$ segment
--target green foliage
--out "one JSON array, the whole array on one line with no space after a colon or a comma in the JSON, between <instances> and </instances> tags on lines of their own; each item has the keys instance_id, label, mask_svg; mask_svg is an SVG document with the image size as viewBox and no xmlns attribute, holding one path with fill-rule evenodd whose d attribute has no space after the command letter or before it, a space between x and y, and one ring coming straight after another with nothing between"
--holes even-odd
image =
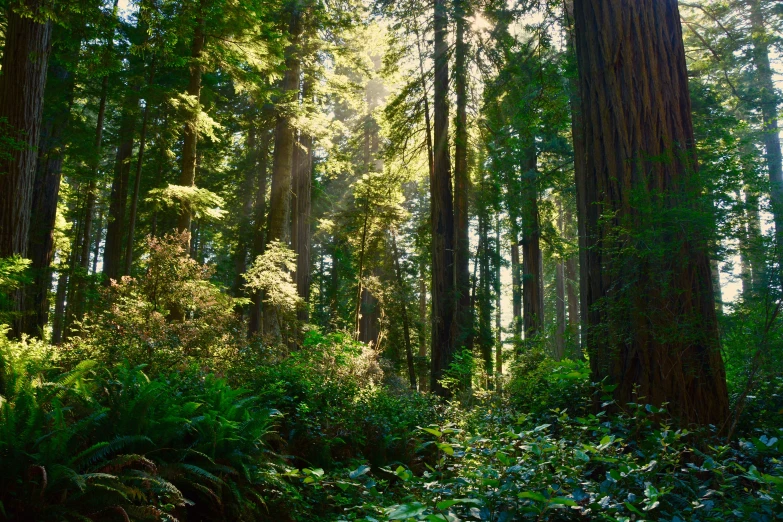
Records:
<instances>
[{"instance_id":1,"label":"green foliage","mask_svg":"<svg viewBox=\"0 0 783 522\"><path fill-rule=\"evenodd\" d=\"M102 305L85 319L82 338L74 340L71 354L76 358L93 358L112 364L127 360L131 365L146 364L157 371L183 366L197 360L214 368L223 366L236 354L244 340L237 320L233 312L234 300L209 281L214 269L184 255L186 243L184 234L147 239L147 253L142 262L142 273L137 277L124 277L104 291Z\"/></svg>"},{"instance_id":2,"label":"green foliage","mask_svg":"<svg viewBox=\"0 0 783 522\"><path fill-rule=\"evenodd\" d=\"M531 346L530 349L518 354L511 369L511 378L506 389L509 395L510 402L521 410L537 414L553 408L568 409L574 411L588 408L590 403L583 400L589 391L590 368L586 362L566 359L559 361L553 359L539 346Z\"/></svg>"},{"instance_id":3,"label":"green foliage","mask_svg":"<svg viewBox=\"0 0 783 522\"><path fill-rule=\"evenodd\" d=\"M122 367L112 374L95 362L85 361L65 372L53 366L53 354L43 344L13 343L0 340L0 370L0 459L4 464L0 480L0 514L3 520L79 520L112 514L136 520L186 520L197 513L213 520L256 520L272 513L290 487L281 478L284 473L267 444L276 413L265 408L245 390L231 388L226 382L194 370L150 380L139 368Z\"/></svg>"},{"instance_id":4,"label":"green foliage","mask_svg":"<svg viewBox=\"0 0 783 522\"><path fill-rule=\"evenodd\" d=\"M30 278L27 272L32 260L23 258L19 256L14 256L9 258L0 258L0 325L9 324L13 319L13 313L8 311L13 310L12 302L15 291L24 284L30 282Z\"/></svg>"},{"instance_id":5,"label":"green foliage","mask_svg":"<svg viewBox=\"0 0 783 522\"><path fill-rule=\"evenodd\" d=\"M247 282L246 286L254 290L264 292L265 302L274 307L280 312L290 315L299 307L303 305L302 299L298 295L296 286L292 280L291 274L296 270L296 254L286 246L276 240L269 243L266 247L264 253L256 258L252 265L243 276Z\"/></svg>"}]
</instances>

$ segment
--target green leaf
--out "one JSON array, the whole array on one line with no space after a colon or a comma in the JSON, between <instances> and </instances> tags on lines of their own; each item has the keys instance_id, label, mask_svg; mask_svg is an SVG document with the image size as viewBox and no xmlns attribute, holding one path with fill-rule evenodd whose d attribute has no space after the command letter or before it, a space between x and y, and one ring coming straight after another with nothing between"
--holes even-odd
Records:
<instances>
[{"instance_id":1,"label":"green leaf","mask_svg":"<svg viewBox=\"0 0 783 522\"><path fill-rule=\"evenodd\" d=\"M439 449L448 455L454 456L454 449L450 444L444 443L439 443L437 445Z\"/></svg>"},{"instance_id":2,"label":"green leaf","mask_svg":"<svg viewBox=\"0 0 783 522\"><path fill-rule=\"evenodd\" d=\"M641 511L630 503L626 501L624 503L626 507L627 508L632 512L641 516L644 516L643 512Z\"/></svg>"},{"instance_id":3,"label":"green leaf","mask_svg":"<svg viewBox=\"0 0 783 522\"><path fill-rule=\"evenodd\" d=\"M442 432L432 428L420 428L421 430L426 432L436 437L440 438L443 434Z\"/></svg>"},{"instance_id":4,"label":"green leaf","mask_svg":"<svg viewBox=\"0 0 783 522\"><path fill-rule=\"evenodd\" d=\"M418 502L417 502L395 506L389 509L388 520L405 520L419 515L426 511L426 507Z\"/></svg>"},{"instance_id":5,"label":"green leaf","mask_svg":"<svg viewBox=\"0 0 783 522\"><path fill-rule=\"evenodd\" d=\"M554 497L549 500L549 504L554 504L570 506L576 506L577 504L574 500L563 497Z\"/></svg>"},{"instance_id":6,"label":"green leaf","mask_svg":"<svg viewBox=\"0 0 783 522\"><path fill-rule=\"evenodd\" d=\"M455 505L464 504L475 505L480 506L482 502L477 499L461 498L463 499L458 499L446 500L439 502L436 505L439 510L445 510Z\"/></svg>"},{"instance_id":7,"label":"green leaf","mask_svg":"<svg viewBox=\"0 0 783 522\"><path fill-rule=\"evenodd\" d=\"M517 495L519 498L528 499L538 502L547 502L547 498L543 495L539 493L535 492L522 492Z\"/></svg>"},{"instance_id":8,"label":"green leaf","mask_svg":"<svg viewBox=\"0 0 783 522\"><path fill-rule=\"evenodd\" d=\"M579 460L584 462L588 462L590 461L590 457L586 453L582 451L577 449L576 451L575 449L575 457Z\"/></svg>"}]
</instances>

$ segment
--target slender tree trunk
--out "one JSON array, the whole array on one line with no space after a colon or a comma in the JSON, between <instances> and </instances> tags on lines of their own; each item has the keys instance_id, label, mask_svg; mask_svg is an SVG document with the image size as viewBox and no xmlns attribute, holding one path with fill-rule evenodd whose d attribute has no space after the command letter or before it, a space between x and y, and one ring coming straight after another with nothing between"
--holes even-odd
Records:
<instances>
[{"instance_id":1,"label":"slender tree trunk","mask_svg":"<svg viewBox=\"0 0 783 522\"><path fill-rule=\"evenodd\" d=\"M412 389L416 390L416 373L410 334L410 324L407 307L407 293L400 263L400 255L397 247L396 238L396 233L392 230L391 234L392 246L392 253L394 260L396 282L401 304L401 313L403 325L403 337L410 384Z\"/></svg>"},{"instance_id":2,"label":"slender tree trunk","mask_svg":"<svg viewBox=\"0 0 783 522\"><path fill-rule=\"evenodd\" d=\"M467 8L468 4L467 0L454 0L456 23L455 71L456 109L455 128L454 198L455 246L456 280L455 297L457 301L456 320L454 324L454 347L462 347L472 352L473 340L473 314L470 305L469 289L470 285L469 258L469 201L470 181L468 169L467 90L468 72L467 67L468 45L465 39Z\"/></svg>"},{"instance_id":3,"label":"slender tree trunk","mask_svg":"<svg viewBox=\"0 0 783 522\"><path fill-rule=\"evenodd\" d=\"M429 104L429 99L425 72L424 71L424 58L421 47L419 32L415 31L419 62L420 81L423 95L424 116L425 120L426 144L428 159L428 163L430 178L434 177L434 156L432 136L431 114Z\"/></svg>"},{"instance_id":4,"label":"slender tree trunk","mask_svg":"<svg viewBox=\"0 0 783 522\"><path fill-rule=\"evenodd\" d=\"M103 207L100 207L98 213L95 230L95 236L93 253L92 262L91 273L93 274L97 273L97 264L100 253L100 247L102 239L103 231L103 215L104 211ZM92 242L92 239L89 240Z\"/></svg>"},{"instance_id":5,"label":"slender tree trunk","mask_svg":"<svg viewBox=\"0 0 783 522\"><path fill-rule=\"evenodd\" d=\"M254 226L253 245L251 253L251 264L263 252L265 244L264 226L266 215L267 172L269 149L271 139L270 130L266 128L262 130L258 163L259 167L258 182L254 212ZM248 335L251 337L260 333L262 321L262 293L256 290L251 296L251 304L249 312Z\"/></svg>"},{"instance_id":6,"label":"slender tree trunk","mask_svg":"<svg viewBox=\"0 0 783 522\"><path fill-rule=\"evenodd\" d=\"M126 246L125 253L124 268L123 275L130 275L133 259L133 254L138 203L141 183L144 155L146 147L146 141L149 117L151 106L151 101L148 95L145 101L145 105L139 141L139 147L137 160L133 193L132 193ZM148 83L148 88L153 85L155 70L155 62L153 61L150 66L150 73Z\"/></svg>"},{"instance_id":7,"label":"slender tree trunk","mask_svg":"<svg viewBox=\"0 0 783 522\"><path fill-rule=\"evenodd\" d=\"M32 17L22 16L15 11L22 8L36 16L42 16L43 0L20 0L18 7L15 1L6 11L5 43L0 78L0 132L17 143L0 158L0 258L15 255L27 257L38 143L43 113L43 103L52 30L52 22L39 23ZM24 311L24 292L18 289L13 297L12 312ZM12 334L18 336L23 332L23 317L16 317L13 323Z\"/></svg>"},{"instance_id":8,"label":"slender tree trunk","mask_svg":"<svg viewBox=\"0 0 783 522\"><path fill-rule=\"evenodd\" d=\"M577 232L580 270L578 283L579 287L579 315L581 327L580 346L580 351L585 352L586 334L586 323L588 310L587 297L587 279L583 275L587 260L587 234L586 230L587 202L587 188L585 184L587 178L584 172L586 149L584 133L584 125L581 105L579 79L578 75L569 75L569 102L571 114L571 124L572 142L574 154L574 165L577 211ZM576 40L574 28L574 0L564 0L567 37L566 43L568 54L576 60Z\"/></svg>"},{"instance_id":9,"label":"slender tree trunk","mask_svg":"<svg viewBox=\"0 0 783 522\"><path fill-rule=\"evenodd\" d=\"M514 343L516 350L521 346L522 334L522 314L523 310L522 303L522 268L521 264L518 234L516 224L512 223L511 242L510 248L511 253L512 291L512 310ZM513 218L514 222L517 219Z\"/></svg>"},{"instance_id":10,"label":"slender tree trunk","mask_svg":"<svg viewBox=\"0 0 783 522\"><path fill-rule=\"evenodd\" d=\"M501 239L501 230L500 221L497 217L495 225L496 230L495 247L496 247L495 258L495 273L494 290L496 302L495 305L495 327L497 336L495 358L496 356L495 369L495 373L498 379L497 390L501 392L501 381L503 373L503 348L502 325L501 319L502 315L502 311L501 304L502 300L501 289L501 258L502 260L500 237Z\"/></svg>"},{"instance_id":11,"label":"slender tree trunk","mask_svg":"<svg viewBox=\"0 0 783 522\"><path fill-rule=\"evenodd\" d=\"M57 288L55 295L55 300L54 317L52 323L52 344L58 345L62 342L65 317L65 301L67 293L68 275L68 271L67 266L70 262L71 254L65 260L61 260L58 270Z\"/></svg>"},{"instance_id":12,"label":"slender tree trunk","mask_svg":"<svg viewBox=\"0 0 783 522\"><path fill-rule=\"evenodd\" d=\"M203 68L202 57L206 43L206 35L205 20L203 14L205 0L200 0L198 16L195 21L195 32L191 45L191 53L190 74L187 93L190 98L189 103L194 104L186 109L186 119L183 131L182 165L179 183L182 186L193 187L195 183L197 164L198 120L201 108L200 101ZM191 227L192 211L188 202L182 201L177 226L178 232L189 232Z\"/></svg>"},{"instance_id":13,"label":"slender tree trunk","mask_svg":"<svg viewBox=\"0 0 783 522\"><path fill-rule=\"evenodd\" d=\"M298 320L305 322L309 320L309 311L311 276L311 245L312 239L310 230L311 226L311 192L313 161L313 137L303 132L300 137L298 161L295 165L292 199L292 244L297 257L295 280L299 297L305 302L305 306L298 311ZM305 102L312 98L312 88L310 80L305 80L302 91Z\"/></svg>"},{"instance_id":14,"label":"slender tree trunk","mask_svg":"<svg viewBox=\"0 0 783 522\"><path fill-rule=\"evenodd\" d=\"M570 351L575 359L583 360L583 354L579 340L579 325L580 321L579 308L579 301L577 295L578 276L577 267L577 259L574 255L570 255L565 261L565 288L567 300L568 326L568 336L570 343ZM573 242L573 217L570 210L566 209L564 222L567 232L567 239Z\"/></svg>"},{"instance_id":15,"label":"slender tree trunk","mask_svg":"<svg viewBox=\"0 0 783 522\"><path fill-rule=\"evenodd\" d=\"M258 172L258 150L254 120L255 113L251 112L245 147L247 154L244 167L244 176L240 198L242 210L241 211L238 230L237 247L234 257L235 271L235 278L233 286L233 293L236 298L244 295L243 286L243 277L247 269L248 245L252 245L253 237L252 223L253 219L253 205L254 189ZM243 314L242 306L237 306L235 312L240 319Z\"/></svg>"},{"instance_id":16,"label":"slender tree trunk","mask_svg":"<svg viewBox=\"0 0 783 522\"><path fill-rule=\"evenodd\" d=\"M448 392L440 382L453 360L456 349L452 332L455 319L454 264L454 218L449 150L448 61L448 45L447 41L448 19L446 0L434 0L434 58L435 70L434 93L434 174L431 180L431 189L432 273L432 306L431 391L440 396L447 396Z\"/></svg>"},{"instance_id":17,"label":"slender tree trunk","mask_svg":"<svg viewBox=\"0 0 783 522\"><path fill-rule=\"evenodd\" d=\"M566 319L565 284L565 264L562 259L558 259L555 269L556 317L555 342L555 359L560 360L564 357L566 352L565 348ZM562 205L562 202L558 201L558 227L561 234L563 234L564 225Z\"/></svg>"},{"instance_id":18,"label":"slender tree trunk","mask_svg":"<svg viewBox=\"0 0 783 522\"><path fill-rule=\"evenodd\" d=\"M120 140L116 155L113 181L111 190L103 271L106 277L107 284L112 280L118 280L122 274L123 262L123 242L131 165L131 160L136 122L135 113L137 102L137 92L134 88L126 96L122 113L119 135ZM85 243L89 245L89 238Z\"/></svg>"},{"instance_id":19,"label":"slender tree trunk","mask_svg":"<svg viewBox=\"0 0 783 522\"><path fill-rule=\"evenodd\" d=\"M771 37L767 33L764 23L765 17L762 8L762 0L750 0L751 6L751 34L753 45L753 62L756 69L756 75L760 93L759 102L763 125L763 141L765 152L765 156L770 182L770 199L775 225L776 248L779 273L778 277L779 281L783 281L783 159L778 122L778 114L777 109L779 101L775 88L769 54L769 44Z\"/></svg>"},{"instance_id":20,"label":"slender tree trunk","mask_svg":"<svg viewBox=\"0 0 783 522\"><path fill-rule=\"evenodd\" d=\"M527 163L523 183L522 255L522 278L524 333L526 340L532 340L540 333L543 327L542 262L541 264L540 229L538 206L537 171L537 159L535 147L530 147L527 154Z\"/></svg>"},{"instance_id":21,"label":"slender tree trunk","mask_svg":"<svg viewBox=\"0 0 783 522\"><path fill-rule=\"evenodd\" d=\"M73 76L62 64L52 60L49 69L49 84L47 90L47 107L45 111L45 121L42 127L34 186L32 215L36 217L31 220L29 236L29 256L32 261L31 265L33 278L32 284L25 287L25 331L28 335L43 338L43 331L49 317L49 291L52 281L51 261L54 255L53 235L55 224L65 145L65 134L70 122L70 115L75 84Z\"/></svg>"},{"instance_id":22,"label":"slender tree trunk","mask_svg":"<svg viewBox=\"0 0 783 522\"><path fill-rule=\"evenodd\" d=\"M723 425L728 416L728 395L720 350L708 251L708 235L697 218L687 222L676 218L684 212L709 212L697 198L703 190L698 181L687 73L679 12L676 0L595 0L574 2L575 32L586 149L581 185L586 188L587 259L581 274L588 279L586 298L588 306L587 337L593 381L617 384L614 396L618 408L641 397L653 405L668 403L667 410L686 423Z\"/></svg>"}]
</instances>

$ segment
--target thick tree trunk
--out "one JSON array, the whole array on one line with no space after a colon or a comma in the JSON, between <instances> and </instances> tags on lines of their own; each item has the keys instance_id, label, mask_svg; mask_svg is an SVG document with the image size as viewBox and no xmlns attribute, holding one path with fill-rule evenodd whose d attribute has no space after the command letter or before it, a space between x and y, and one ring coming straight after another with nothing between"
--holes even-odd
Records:
<instances>
[{"instance_id":1,"label":"thick tree trunk","mask_svg":"<svg viewBox=\"0 0 783 522\"><path fill-rule=\"evenodd\" d=\"M5 44L0 77L0 129L7 139L12 139L18 142L0 155L0 258L15 255L27 257L30 221L33 202L33 189L36 171L37 149L43 112L43 103L52 30L51 22L39 23L32 17L24 17L17 14L16 9L26 10L40 17L43 0L23 0L19 2L12 2L6 12ZM24 309L24 293L19 289L14 297L13 311L20 312ZM14 319L12 333L17 337L23 330L22 316Z\"/></svg>"},{"instance_id":2,"label":"thick tree trunk","mask_svg":"<svg viewBox=\"0 0 783 522\"><path fill-rule=\"evenodd\" d=\"M723 362L721 358L708 252L708 233L692 215L705 210L697 199L701 189L697 173L689 92L679 13L676 0L576 0L574 4L576 44L586 151L581 186L585 187L587 256L582 275L588 278L585 297L588 305L587 338L593 380L617 384L614 395L618 409L641 399L656 406L668 402L667 409L685 423L722 425L728 416L728 399ZM679 218L686 212L690 219Z\"/></svg>"},{"instance_id":3,"label":"thick tree trunk","mask_svg":"<svg viewBox=\"0 0 783 522\"><path fill-rule=\"evenodd\" d=\"M48 320L50 304L49 299L49 291L52 281L51 263L54 253L53 237L64 154L66 129L68 128L75 84L73 76L63 65L53 60L50 65L46 115L41 134L33 194L33 202L32 215L36 217L31 220L29 236L29 256L32 261L33 284L25 287L25 331L28 335L42 337L44 328Z\"/></svg>"},{"instance_id":4,"label":"thick tree trunk","mask_svg":"<svg viewBox=\"0 0 783 522\"><path fill-rule=\"evenodd\" d=\"M455 87L456 97L454 186L455 258L456 281L455 296L457 301L456 318L454 325L454 347L472 351L473 343L473 312L470 305L469 238L469 201L470 181L468 169L467 91L468 75L467 61L468 53L468 44L465 38L468 0L454 0L456 29L455 66Z\"/></svg>"},{"instance_id":5,"label":"thick tree trunk","mask_svg":"<svg viewBox=\"0 0 783 522\"><path fill-rule=\"evenodd\" d=\"M540 333L543 327L542 259L540 244L540 228L538 206L537 171L537 155L535 147L530 147L527 153L527 161L526 170L523 176L522 256L522 283L524 332L526 340L532 340Z\"/></svg>"},{"instance_id":6,"label":"thick tree trunk","mask_svg":"<svg viewBox=\"0 0 783 522\"><path fill-rule=\"evenodd\" d=\"M769 44L771 37L767 33L764 23L765 17L762 8L762 0L751 0L751 33L753 45L753 51L752 55L755 68L759 91L759 102L763 126L763 141L765 152L765 156L770 182L770 199L775 225L777 259L779 266L778 282L783 282L783 159L778 122L778 114L777 109L779 101L775 88L769 54Z\"/></svg>"},{"instance_id":7,"label":"thick tree trunk","mask_svg":"<svg viewBox=\"0 0 783 522\"><path fill-rule=\"evenodd\" d=\"M195 32L191 46L191 55L190 74L187 93L191 98L190 103L194 104L186 110L186 119L183 132L182 165L179 184L183 186L191 187L195 185L195 180L197 165L198 119L201 108L200 104L201 82L203 70L202 55L206 44L205 21L201 10L196 20ZM187 202L182 202L177 227L179 233L191 230L192 210ZM201 1L201 9L205 2Z\"/></svg>"},{"instance_id":8,"label":"thick tree trunk","mask_svg":"<svg viewBox=\"0 0 783 522\"><path fill-rule=\"evenodd\" d=\"M435 69L434 92L434 145L433 156L434 170L430 186L431 229L432 241L432 325L430 389L437 395L445 396L449 393L440 382L453 360L456 348L452 331L455 318L454 265L454 219L448 133L449 121L448 88L448 18L446 0L434 0L434 59Z\"/></svg>"}]
</instances>

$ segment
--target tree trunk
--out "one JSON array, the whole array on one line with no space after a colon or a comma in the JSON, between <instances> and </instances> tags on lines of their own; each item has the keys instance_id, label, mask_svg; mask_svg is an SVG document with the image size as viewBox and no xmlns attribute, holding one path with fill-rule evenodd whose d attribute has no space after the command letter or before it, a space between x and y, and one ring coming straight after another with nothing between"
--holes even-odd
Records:
<instances>
[{"instance_id":1,"label":"tree trunk","mask_svg":"<svg viewBox=\"0 0 783 522\"><path fill-rule=\"evenodd\" d=\"M65 260L61 260L58 270L57 288L55 295L55 300L54 317L52 323L52 345L58 345L62 342L65 317L65 303L68 280L68 271L67 266L70 262L71 254Z\"/></svg>"},{"instance_id":2,"label":"tree trunk","mask_svg":"<svg viewBox=\"0 0 783 522\"><path fill-rule=\"evenodd\" d=\"M566 350L566 341L565 337L566 331L565 273L565 264L562 259L558 259L556 263L555 272L555 287L556 301L555 305L556 313L555 344L555 359L560 360L565 356ZM558 200L558 227L562 236L564 230L564 222L563 217L562 202Z\"/></svg>"},{"instance_id":3,"label":"tree trunk","mask_svg":"<svg viewBox=\"0 0 783 522\"><path fill-rule=\"evenodd\" d=\"M470 306L469 237L469 198L470 182L468 168L467 92L468 72L467 67L468 45L465 39L467 10L468 4L467 0L454 0L456 24L455 72L456 107L455 130L454 201L456 284L455 290L456 306L456 320L454 324L454 347L472 351L473 343L473 312Z\"/></svg>"},{"instance_id":4,"label":"tree trunk","mask_svg":"<svg viewBox=\"0 0 783 522\"><path fill-rule=\"evenodd\" d=\"M149 117L151 105L151 101L148 95L145 101L145 105L139 141L139 145L135 176L134 187L132 195L126 246L125 250L124 275L130 275L133 260L134 238L137 216L138 201L139 197L146 140ZM153 85L155 70L155 64L153 60L150 66L150 73L148 83L148 88Z\"/></svg>"},{"instance_id":5,"label":"tree trunk","mask_svg":"<svg viewBox=\"0 0 783 522\"><path fill-rule=\"evenodd\" d=\"M54 253L53 237L64 155L66 129L68 128L75 84L73 76L62 64L53 60L50 64L49 83L47 90L47 103L45 119L41 133L35 180L34 185L32 215L36 217L31 221L29 236L29 256L32 262L33 283L25 288L25 331L28 335L43 338L43 331L48 319L50 305L49 298L49 291L52 281L52 270L50 266Z\"/></svg>"},{"instance_id":6,"label":"tree trunk","mask_svg":"<svg viewBox=\"0 0 783 522\"><path fill-rule=\"evenodd\" d=\"M52 30L52 22L39 23L32 17L19 16L14 5L6 10L5 44L0 77L0 128L7 139L15 140L15 144L0 155L0 258L15 255L27 257L30 224L36 168L37 152L43 109L43 103ZM29 10L36 18L42 16L43 0L22 0L19 9ZM19 312L24 310L24 293L18 289L13 300L13 311ZM12 335L19 336L24 329L21 316L14 319Z\"/></svg>"},{"instance_id":7,"label":"tree trunk","mask_svg":"<svg viewBox=\"0 0 783 522\"><path fill-rule=\"evenodd\" d=\"M245 147L246 155L244 165L244 178L242 184L240 199L241 203L241 213L239 217L237 248L234 254L235 276L233 287L233 293L236 298L244 296L243 276L247 270L248 258L248 246L253 244L253 229L252 225L254 188L258 174L258 147L256 142L255 111L250 113ZM237 306L235 310L236 315L241 318L243 314L242 306Z\"/></svg>"},{"instance_id":8,"label":"tree trunk","mask_svg":"<svg viewBox=\"0 0 783 522\"><path fill-rule=\"evenodd\" d=\"M431 389L436 395L447 396L448 392L440 382L453 360L456 349L452 332L455 316L454 267L454 219L448 133L449 121L448 90L448 18L446 0L434 0L434 58L435 70L434 93L434 172L431 180L430 195L432 247L432 298Z\"/></svg>"},{"instance_id":9,"label":"tree trunk","mask_svg":"<svg viewBox=\"0 0 783 522\"><path fill-rule=\"evenodd\" d=\"M574 160L575 183L577 214L577 233L580 267L586 266L587 258L586 221L587 211L587 188L584 184L587 178L584 173L586 148L584 134L584 125L581 105L579 80L578 75L570 75L568 80L569 88L569 102L571 114L571 129ZM581 335L579 341L580 353L585 352L586 334L586 321L588 309L587 298L587 278L583 277L584 269L580 268L578 283L579 291L579 316L581 328ZM567 38L566 43L568 55L576 59L576 40L574 28L574 0L564 0Z\"/></svg>"},{"instance_id":10,"label":"tree trunk","mask_svg":"<svg viewBox=\"0 0 783 522\"><path fill-rule=\"evenodd\" d=\"M122 274L123 262L123 241L131 164L135 127L135 111L137 107L137 91L133 88L126 96L122 113L119 134L120 141L117 150L111 191L103 269L107 284L112 280L118 280ZM89 239L85 242L89 245Z\"/></svg>"},{"instance_id":11,"label":"tree trunk","mask_svg":"<svg viewBox=\"0 0 783 522\"><path fill-rule=\"evenodd\" d=\"M565 260L565 285L567 301L568 325L568 337L570 344L570 350L574 358L581 360L584 358L579 338L579 325L580 321L579 306L579 301L577 295L578 276L577 267L577 258L572 255ZM568 230L567 237L570 241L573 241L573 217L570 210L566 209L565 214L565 222L566 230Z\"/></svg>"},{"instance_id":12,"label":"tree trunk","mask_svg":"<svg viewBox=\"0 0 783 522\"><path fill-rule=\"evenodd\" d=\"M251 263L255 261L255 258L263 252L265 244L264 226L266 215L267 172L269 149L271 138L270 129L264 128L261 136L258 163L259 168L258 181L254 212L254 221L253 244L251 252ZM260 291L254 291L251 297L248 326L248 335L251 337L261 332L262 316L262 296Z\"/></svg>"},{"instance_id":13,"label":"tree trunk","mask_svg":"<svg viewBox=\"0 0 783 522\"><path fill-rule=\"evenodd\" d=\"M497 378L497 390L501 392L501 381L503 373L503 349L502 326L501 320L502 314L501 301L502 303L501 286L501 261L502 257L500 240L501 234L500 220L496 218L496 253L495 258L496 262L495 269L495 286L494 290L496 302L495 311L495 326L497 338L496 345L496 351L495 374Z\"/></svg>"},{"instance_id":14,"label":"tree trunk","mask_svg":"<svg viewBox=\"0 0 783 522\"><path fill-rule=\"evenodd\" d=\"M581 274L586 277L587 337L593 381L617 384L614 395L618 409L643 397L645 402L657 405L668 403L667 409L685 423L722 425L728 416L728 396L719 342L708 252L708 234L693 213L710 211L697 198L701 191L697 173L688 82L677 0L577 0L574 5L575 27L586 150L580 186L585 187L587 258ZM689 220L678 218L687 211Z\"/></svg>"},{"instance_id":15,"label":"tree trunk","mask_svg":"<svg viewBox=\"0 0 783 522\"><path fill-rule=\"evenodd\" d=\"M310 230L311 210L311 192L313 161L313 137L305 133L300 134L298 161L294 164L294 174L292 200L292 244L297 257L295 279L298 296L303 299L305 306L298 311L297 315L299 320L305 322L309 321L309 312L311 273L311 245L312 239ZM312 98L312 87L309 80L305 80L302 91L305 102Z\"/></svg>"},{"instance_id":16,"label":"tree trunk","mask_svg":"<svg viewBox=\"0 0 783 522\"><path fill-rule=\"evenodd\" d=\"M541 259L539 214L538 210L537 159L536 150L534 146L528 148L526 171L523 175L522 232L522 281L524 332L526 340L532 340L542 331L543 325L542 265Z\"/></svg>"},{"instance_id":17,"label":"tree trunk","mask_svg":"<svg viewBox=\"0 0 783 522\"><path fill-rule=\"evenodd\" d=\"M522 268L521 264L518 234L516 230L516 225L512 223L511 242L510 248L511 253L512 291L512 309L514 345L517 350L521 345L522 335Z\"/></svg>"},{"instance_id":18,"label":"tree trunk","mask_svg":"<svg viewBox=\"0 0 783 522\"><path fill-rule=\"evenodd\" d=\"M769 42L771 38L767 33L764 23L765 18L762 9L761 0L751 0L751 34L753 45L753 62L756 69L756 75L760 93L759 102L763 126L763 140L766 163L770 181L770 199L775 225L776 249L779 272L778 276L779 282L783 281L783 255L783 159L778 122L778 116L777 109L779 101L775 88L769 54Z\"/></svg>"},{"instance_id":19,"label":"tree trunk","mask_svg":"<svg viewBox=\"0 0 783 522\"><path fill-rule=\"evenodd\" d=\"M402 273L396 239L396 234L392 229L391 233L392 247L392 255L394 259L395 274L397 287L401 305L401 313L403 325L403 338L405 346L406 359L411 389L416 389L416 373L410 334L410 324L407 306L407 293L405 283Z\"/></svg>"},{"instance_id":20,"label":"tree trunk","mask_svg":"<svg viewBox=\"0 0 783 522\"><path fill-rule=\"evenodd\" d=\"M190 73L187 93L190 98L189 103L194 104L185 110L185 123L183 131L182 165L179 183L182 186L193 187L195 183L197 164L198 119L201 110L200 99L203 69L202 56L206 44L205 21L203 16L204 0L201 0L197 17L195 21L196 26L191 48L191 54ZM188 202L182 201L177 226L178 232L189 232L191 227L192 211Z\"/></svg>"}]
</instances>

